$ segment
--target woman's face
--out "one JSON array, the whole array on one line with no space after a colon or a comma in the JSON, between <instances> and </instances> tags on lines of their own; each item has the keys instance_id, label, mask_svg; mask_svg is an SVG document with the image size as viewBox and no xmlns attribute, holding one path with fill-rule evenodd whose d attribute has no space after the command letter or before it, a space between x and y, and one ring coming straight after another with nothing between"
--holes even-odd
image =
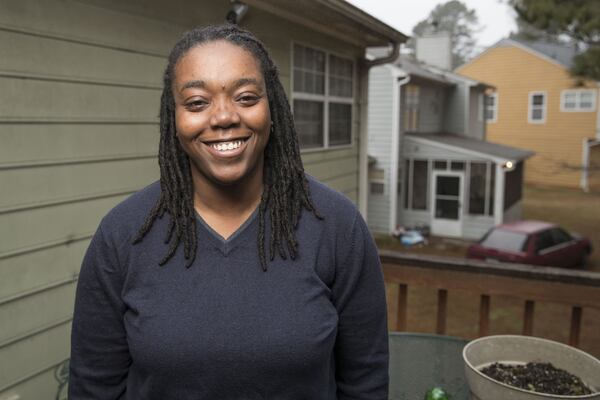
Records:
<instances>
[{"instance_id":1,"label":"woman's face","mask_svg":"<svg viewBox=\"0 0 600 400\"><path fill-rule=\"evenodd\" d=\"M262 177L264 150L269 139L271 119L265 83L259 63L250 52L229 42L220 40L203 44L190 49L178 62L175 67L175 75L172 88L175 102L175 120L178 140L190 159L193 177L209 184L228 185L239 183L252 178Z\"/></svg>"}]
</instances>

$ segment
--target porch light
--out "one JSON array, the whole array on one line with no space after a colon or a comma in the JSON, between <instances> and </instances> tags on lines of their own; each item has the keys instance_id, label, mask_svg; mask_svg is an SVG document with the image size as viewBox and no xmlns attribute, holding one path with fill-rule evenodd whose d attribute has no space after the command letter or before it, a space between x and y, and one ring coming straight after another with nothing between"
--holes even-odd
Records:
<instances>
[{"instance_id":1,"label":"porch light","mask_svg":"<svg viewBox=\"0 0 600 400\"><path fill-rule=\"evenodd\" d=\"M511 161L506 161L502 166L503 169L506 170L512 170L514 167L514 163Z\"/></svg>"}]
</instances>

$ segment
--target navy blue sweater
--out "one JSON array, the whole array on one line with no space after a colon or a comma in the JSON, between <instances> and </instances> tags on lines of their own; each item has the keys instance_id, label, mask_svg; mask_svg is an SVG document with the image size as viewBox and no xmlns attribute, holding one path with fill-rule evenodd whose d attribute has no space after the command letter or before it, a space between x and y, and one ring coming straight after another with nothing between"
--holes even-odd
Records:
<instances>
[{"instance_id":1,"label":"navy blue sweater","mask_svg":"<svg viewBox=\"0 0 600 400\"><path fill-rule=\"evenodd\" d=\"M73 324L69 399L158 399L162 400L209 399L328 399L387 399L388 371L388 352L385 293L378 253L364 222L354 205L344 196L309 178L312 199L325 220L319 220L304 210L297 229L299 255L294 261L275 258L264 273L260 267L257 244L258 220L256 212L226 241L198 219L198 253L193 265L186 269L182 248L163 268L157 265L167 249L164 242L169 217L158 220L140 244L132 245L132 240L161 192L158 182L135 194L113 209L102 221L84 258L78 284ZM268 219L265 234L269 238Z\"/></svg>"}]
</instances>

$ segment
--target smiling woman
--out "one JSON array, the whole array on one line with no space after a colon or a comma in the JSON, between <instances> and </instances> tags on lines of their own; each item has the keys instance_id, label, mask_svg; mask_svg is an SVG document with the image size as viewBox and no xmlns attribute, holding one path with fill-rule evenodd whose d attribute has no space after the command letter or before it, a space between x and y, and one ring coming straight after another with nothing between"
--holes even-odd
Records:
<instances>
[{"instance_id":1,"label":"smiling woman","mask_svg":"<svg viewBox=\"0 0 600 400\"><path fill-rule=\"evenodd\" d=\"M79 278L73 323L69 399L348 399L387 399L388 359L385 294L377 250L360 214L348 199L304 174L292 114L276 68L262 44L251 34L230 24L189 31L173 48L164 77L164 88L161 101L160 179L114 208L102 221L85 256Z\"/></svg>"}]
</instances>

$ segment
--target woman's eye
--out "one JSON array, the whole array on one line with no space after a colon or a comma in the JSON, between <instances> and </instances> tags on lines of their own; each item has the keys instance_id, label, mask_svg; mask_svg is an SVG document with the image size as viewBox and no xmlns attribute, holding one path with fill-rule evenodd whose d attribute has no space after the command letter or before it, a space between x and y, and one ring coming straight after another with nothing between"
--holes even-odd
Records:
<instances>
[{"instance_id":1,"label":"woman's eye","mask_svg":"<svg viewBox=\"0 0 600 400\"><path fill-rule=\"evenodd\" d=\"M259 101L260 97L255 95L243 95L238 98L238 100L239 102L245 105L251 105L255 104Z\"/></svg>"},{"instance_id":2,"label":"woman's eye","mask_svg":"<svg viewBox=\"0 0 600 400\"><path fill-rule=\"evenodd\" d=\"M198 99L197 100L193 100L186 103L185 105L186 109L190 110L191 111L197 111L202 109L208 105L208 102L204 100Z\"/></svg>"}]
</instances>

